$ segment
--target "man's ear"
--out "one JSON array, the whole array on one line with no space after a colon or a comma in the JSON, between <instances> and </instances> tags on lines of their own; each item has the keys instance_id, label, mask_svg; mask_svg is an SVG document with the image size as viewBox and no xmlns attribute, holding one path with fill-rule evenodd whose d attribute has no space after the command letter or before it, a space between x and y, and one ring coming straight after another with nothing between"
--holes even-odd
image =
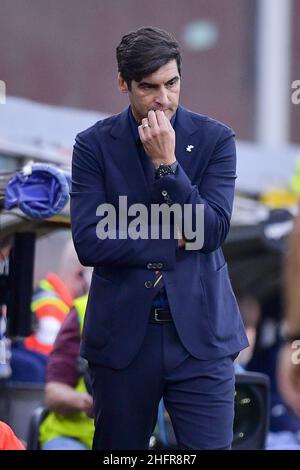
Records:
<instances>
[{"instance_id":1,"label":"man's ear","mask_svg":"<svg viewBox=\"0 0 300 470\"><path fill-rule=\"evenodd\" d=\"M119 72L118 74L118 87L120 92L123 93L127 93L128 91L128 87L126 82L123 78Z\"/></svg>"}]
</instances>

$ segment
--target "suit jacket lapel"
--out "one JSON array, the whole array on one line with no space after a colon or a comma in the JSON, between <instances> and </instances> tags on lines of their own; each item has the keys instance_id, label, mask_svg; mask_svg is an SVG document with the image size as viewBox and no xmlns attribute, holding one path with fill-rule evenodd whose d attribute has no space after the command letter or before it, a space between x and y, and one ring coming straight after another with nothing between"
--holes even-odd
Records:
<instances>
[{"instance_id":1,"label":"suit jacket lapel","mask_svg":"<svg viewBox=\"0 0 300 470\"><path fill-rule=\"evenodd\" d=\"M196 168L194 158L198 152L199 140L199 134L196 132L200 129L195 124L191 117L191 114L183 107L179 106L177 112L176 120L175 124L176 142L176 157L178 161L188 176L192 175L192 168Z\"/></svg>"}]
</instances>

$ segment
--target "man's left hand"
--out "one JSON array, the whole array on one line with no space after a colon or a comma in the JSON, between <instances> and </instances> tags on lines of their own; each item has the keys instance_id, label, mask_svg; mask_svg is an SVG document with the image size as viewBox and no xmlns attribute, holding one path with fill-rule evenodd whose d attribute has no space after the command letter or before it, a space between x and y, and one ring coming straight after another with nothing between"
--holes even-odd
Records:
<instances>
[{"instance_id":1,"label":"man's left hand","mask_svg":"<svg viewBox=\"0 0 300 470\"><path fill-rule=\"evenodd\" d=\"M148 118L143 118L142 123L138 128L140 138L146 153L152 160L155 168L158 168L160 164L166 164L170 165L176 161L175 152L175 132L170 122L163 112L159 110L155 111L151 110L148 113Z\"/></svg>"}]
</instances>

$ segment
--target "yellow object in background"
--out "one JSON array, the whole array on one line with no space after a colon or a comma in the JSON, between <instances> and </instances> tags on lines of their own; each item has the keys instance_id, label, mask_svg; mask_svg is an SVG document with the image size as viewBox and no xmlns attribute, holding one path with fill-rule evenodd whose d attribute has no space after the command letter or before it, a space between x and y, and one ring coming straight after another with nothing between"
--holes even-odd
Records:
<instances>
[{"instance_id":1,"label":"yellow object in background","mask_svg":"<svg viewBox=\"0 0 300 470\"><path fill-rule=\"evenodd\" d=\"M274 189L267 192L260 197L260 201L269 207L274 208L284 208L293 206L299 204L300 188L300 172L299 175L299 188L298 192L285 189Z\"/></svg>"},{"instance_id":2,"label":"yellow object in background","mask_svg":"<svg viewBox=\"0 0 300 470\"><path fill-rule=\"evenodd\" d=\"M300 160L298 159L296 163L295 173L291 181L291 187L294 192L298 195L300 196Z\"/></svg>"},{"instance_id":3,"label":"yellow object in background","mask_svg":"<svg viewBox=\"0 0 300 470\"><path fill-rule=\"evenodd\" d=\"M297 158L295 166L295 171L293 176L291 179L289 188L275 188L266 192L260 197L260 201L266 205L271 208L288 208L299 205L300 201L300 158Z\"/></svg>"}]
</instances>

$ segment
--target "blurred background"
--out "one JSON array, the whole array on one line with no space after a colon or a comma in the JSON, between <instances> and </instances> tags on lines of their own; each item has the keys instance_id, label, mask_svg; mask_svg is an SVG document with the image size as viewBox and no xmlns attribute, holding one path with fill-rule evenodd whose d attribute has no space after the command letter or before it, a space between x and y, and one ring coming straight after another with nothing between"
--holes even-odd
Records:
<instances>
[{"instance_id":1,"label":"blurred background","mask_svg":"<svg viewBox=\"0 0 300 470\"><path fill-rule=\"evenodd\" d=\"M189 0L185 1L155 0L149 2L142 0L67 0L63 2L30 0L1 0L0 34L1 80L6 82L7 94L54 105L65 106L111 113L119 112L126 104L126 98L116 92L116 70L115 49L122 35L146 24L168 29L182 45L183 62L182 103L198 112L209 115L226 122L235 129L240 139L249 141L300 142L300 108L293 105L290 98L292 81L300 78L300 3L296 0L210 0ZM261 128L263 119L270 121Z\"/></svg>"},{"instance_id":2,"label":"blurred background","mask_svg":"<svg viewBox=\"0 0 300 470\"><path fill-rule=\"evenodd\" d=\"M298 412L283 398L276 374L278 354L282 347L281 328L291 309L298 317L300 334L300 309L297 294L300 281L300 261L296 256L300 238L295 231L300 190L300 0L119 0L51 0L0 0L0 81L7 94L0 100L0 198L0 236L3 269L13 233L20 230L20 217L13 221L3 208L5 186L11 176L29 162L47 162L63 168L70 166L74 138L77 133L105 116L119 112L127 106L127 97L118 93L115 50L123 34L143 26L157 26L172 32L181 45L183 62L181 105L224 122L236 131L238 156L236 196L231 230L224 248L229 264L232 281L251 342L251 349L238 361L245 370L262 372L270 378L271 383L269 448L300 448L300 393L296 400L299 404ZM58 272L62 253L71 236L65 220L29 222L36 238L33 288L49 271Z\"/></svg>"}]
</instances>

